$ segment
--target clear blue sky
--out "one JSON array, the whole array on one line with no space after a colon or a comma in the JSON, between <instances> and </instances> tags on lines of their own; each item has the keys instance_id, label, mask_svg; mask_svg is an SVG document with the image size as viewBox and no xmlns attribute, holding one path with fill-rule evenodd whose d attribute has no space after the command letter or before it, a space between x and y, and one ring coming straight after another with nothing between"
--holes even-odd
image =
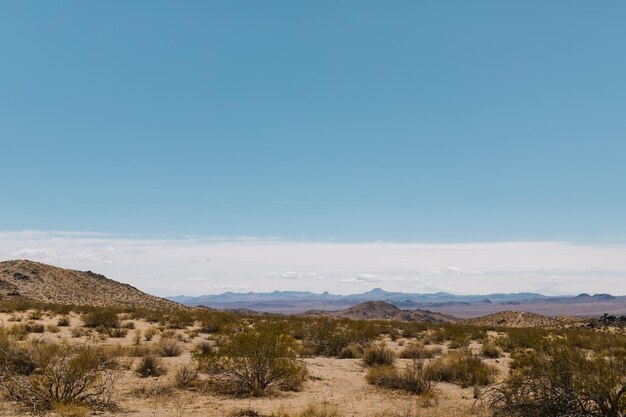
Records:
<instances>
[{"instance_id":1,"label":"clear blue sky","mask_svg":"<svg viewBox=\"0 0 626 417\"><path fill-rule=\"evenodd\" d=\"M626 2L552 1L501 2L261 1L131 1L19 1L0 2L0 230L85 230L137 235L270 236L313 239L412 241L482 241L532 239L597 240L609 241L626 239Z\"/></svg>"}]
</instances>

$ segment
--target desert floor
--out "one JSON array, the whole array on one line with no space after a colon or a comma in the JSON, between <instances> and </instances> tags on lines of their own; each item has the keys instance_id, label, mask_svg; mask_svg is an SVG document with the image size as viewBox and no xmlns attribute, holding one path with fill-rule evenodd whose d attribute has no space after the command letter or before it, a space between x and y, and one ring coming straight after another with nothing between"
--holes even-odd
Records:
<instances>
[{"instance_id":1,"label":"desert floor","mask_svg":"<svg viewBox=\"0 0 626 417\"><path fill-rule=\"evenodd\" d=\"M310 405L330 404L343 416L407 416L449 416L486 415L485 410L474 400L474 388L463 388L449 383L437 383L435 398L422 398L397 391L381 389L368 384L365 379L367 371L358 359L338 359L322 357L304 358L311 376L300 392L282 393L266 398L236 398L211 392L199 386L181 389L176 387L173 380L176 369L193 361L191 354L197 343L206 339L207 335L195 335L188 330L176 330L180 336L184 351L180 356L162 359L169 372L159 377L140 378L134 371L139 358L121 357L122 369L117 381L114 398L119 410L97 413L103 416L130 416L137 417L160 416L217 416L255 415L249 410L253 410L263 416L281 412L292 413L301 411ZM72 314L70 327L59 327L57 333L47 331L41 334L30 334L31 338L43 337L55 339L66 339L75 343L96 338L100 344L111 346L133 346L133 329L123 338L108 338L100 340L94 332L89 336L74 337L71 330L83 326L78 315ZM50 325L56 324L59 316L44 316L37 320L30 320L26 312L13 314L0 313L0 326L10 326L16 319ZM25 415L11 401L3 401L0 405L0 416L6 417ZM495 365L500 371L499 380L506 374L510 359L506 356L499 359L486 359L485 362ZM387 341L389 347L399 352L407 339L400 339L395 342ZM134 322L135 328L143 331L154 325L140 320ZM140 345L149 346L158 343L159 334L150 341L142 341ZM396 363L401 367L406 360L399 359ZM479 349L480 345L472 344L472 349Z\"/></svg>"}]
</instances>

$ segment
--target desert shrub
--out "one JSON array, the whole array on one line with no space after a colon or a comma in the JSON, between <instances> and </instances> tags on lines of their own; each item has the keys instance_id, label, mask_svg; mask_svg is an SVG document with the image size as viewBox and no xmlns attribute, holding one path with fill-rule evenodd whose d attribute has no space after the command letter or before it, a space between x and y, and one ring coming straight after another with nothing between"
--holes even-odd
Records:
<instances>
[{"instance_id":1,"label":"desert shrub","mask_svg":"<svg viewBox=\"0 0 626 417\"><path fill-rule=\"evenodd\" d=\"M152 326L150 327L144 331L144 339L147 341L151 341L153 337L159 333L159 330L155 327Z\"/></svg>"},{"instance_id":2,"label":"desert shrub","mask_svg":"<svg viewBox=\"0 0 626 417\"><path fill-rule=\"evenodd\" d=\"M174 381L175 385L179 388L183 388L188 387L197 379L198 375L198 370L195 366L189 365L183 365L176 370L174 377Z\"/></svg>"},{"instance_id":3,"label":"desert shrub","mask_svg":"<svg viewBox=\"0 0 626 417\"><path fill-rule=\"evenodd\" d=\"M87 334L87 333L84 329L76 327L71 330L72 337L77 338L88 335Z\"/></svg>"},{"instance_id":4,"label":"desert shrub","mask_svg":"<svg viewBox=\"0 0 626 417\"><path fill-rule=\"evenodd\" d=\"M389 331L387 322L381 322L361 320L341 320L325 318L318 318L308 324L302 331L304 334L304 340L303 347L314 354L326 356L338 356L342 349L352 343L356 343L364 345L375 339L384 332Z\"/></svg>"},{"instance_id":5,"label":"desert shrub","mask_svg":"<svg viewBox=\"0 0 626 417\"><path fill-rule=\"evenodd\" d=\"M291 413L280 411L276 413L272 413L270 417L342 417L335 406L328 403L323 403L319 405L308 405L303 411L296 413ZM253 410L243 410L244 414L239 413L232 415L232 417L239 416L245 416L256 417L262 415Z\"/></svg>"},{"instance_id":6,"label":"desert shrub","mask_svg":"<svg viewBox=\"0 0 626 417\"><path fill-rule=\"evenodd\" d=\"M431 378L438 381L442 381L454 383L464 387L479 385L482 386L492 383L497 372L495 367L485 364L479 357L473 356L467 351L461 351L459 352L450 352L434 360L430 368L430 372Z\"/></svg>"},{"instance_id":7,"label":"desert shrub","mask_svg":"<svg viewBox=\"0 0 626 417\"><path fill-rule=\"evenodd\" d=\"M109 337L116 338L124 338L127 336L128 332L127 328L123 328L119 327L121 328L110 328L106 329L106 333Z\"/></svg>"},{"instance_id":8,"label":"desert shrub","mask_svg":"<svg viewBox=\"0 0 626 417\"><path fill-rule=\"evenodd\" d=\"M56 343L40 340L21 345L11 343L4 348L10 351L1 354L0 388L8 397L28 407L35 413L50 409L54 404L83 404L91 407L111 405L110 396L115 382L117 362L115 358L107 354L104 348L89 344ZM21 358L18 367L14 358Z\"/></svg>"},{"instance_id":9,"label":"desert shrub","mask_svg":"<svg viewBox=\"0 0 626 417\"><path fill-rule=\"evenodd\" d=\"M536 328L509 328L506 329L509 347L509 350L513 350L518 348L525 349L538 347L544 342L547 335L547 331Z\"/></svg>"},{"instance_id":10,"label":"desert shrub","mask_svg":"<svg viewBox=\"0 0 626 417\"><path fill-rule=\"evenodd\" d=\"M489 342L482 344L481 350L481 354L486 358L498 358L502 356L502 353L500 349L494 344Z\"/></svg>"},{"instance_id":11,"label":"desert shrub","mask_svg":"<svg viewBox=\"0 0 626 417\"><path fill-rule=\"evenodd\" d=\"M510 353L514 348L515 347L511 341L508 336L500 336L499 336L494 339L493 343L504 352L508 352Z\"/></svg>"},{"instance_id":12,"label":"desert shrub","mask_svg":"<svg viewBox=\"0 0 626 417\"><path fill-rule=\"evenodd\" d=\"M353 359L362 358L364 350L362 345L353 342L348 345L341 350L338 355L338 358L343 359Z\"/></svg>"},{"instance_id":13,"label":"desert shrub","mask_svg":"<svg viewBox=\"0 0 626 417\"><path fill-rule=\"evenodd\" d=\"M191 311L181 309L173 313L168 316L167 324L170 329L184 329L194 324L195 318Z\"/></svg>"},{"instance_id":14,"label":"desert shrub","mask_svg":"<svg viewBox=\"0 0 626 417\"><path fill-rule=\"evenodd\" d=\"M210 342L206 340L202 340L196 344L195 352L196 352L201 355L205 355L210 354L213 350L212 346Z\"/></svg>"},{"instance_id":15,"label":"desert shrub","mask_svg":"<svg viewBox=\"0 0 626 417\"><path fill-rule=\"evenodd\" d=\"M148 354L142 357L136 369L137 374L141 377L157 377L162 375L166 373L166 369L163 364L161 358L153 354Z\"/></svg>"},{"instance_id":16,"label":"desert shrub","mask_svg":"<svg viewBox=\"0 0 626 417\"><path fill-rule=\"evenodd\" d=\"M83 320L86 327L96 328L101 327L105 329L121 327L118 318L117 312L111 309L103 308L97 308L84 315Z\"/></svg>"},{"instance_id":17,"label":"desert shrub","mask_svg":"<svg viewBox=\"0 0 626 417\"><path fill-rule=\"evenodd\" d=\"M175 357L181 355L183 350L180 344L177 340L170 338L164 338L159 341L156 349L159 354L164 357Z\"/></svg>"},{"instance_id":18,"label":"desert shrub","mask_svg":"<svg viewBox=\"0 0 626 417\"><path fill-rule=\"evenodd\" d=\"M374 366L389 365L393 364L395 360L395 356L393 352L383 343L374 344L366 348L363 353L363 364L366 366Z\"/></svg>"},{"instance_id":19,"label":"desert shrub","mask_svg":"<svg viewBox=\"0 0 626 417\"><path fill-rule=\"evenodd\" d=\"M135 323L132 321L128 321L123 323L119 326L122 328L131 330L135 329Z\"/></svg>"},{"instance_id":20,"label":"desert shrub","mask_svg":"<svg viewBox=\"0 0 626 417\"><path fill-rule=\"evenodd\" d=\"M196 351L195 357L198 361L200 369L212 376L212 382L218 389L241 395L264 396L273 389L288 390L299 390L308 374L305 365L296 359L297 349L297 342L290 336L282 333L272 327L259 326L255 329L247 329L223 341L218 350L207 354L201 354Z\"/></svg>"},{"instance_id":21,"label":"desert shrub","mask_svg":"<svg viewBox=\"0 0 626 417\"><path fill-rule=\"evenodd\" d=\"M394 365L379 366L371 368L366 376L368 383L384 388L393 389L400 389L415 394L421 394L433 390L434 384L430 377L430 369L423 360L414 360L400 372Z\"/></svg>"},{"instance_id":22,"label":"desert shrub","mask_svg":"<svg viewBox=\"0 0 626 417\"><path fill-rule=\"evenodd\" d=\"M45 327L43 324L39 323L34 323L30 322L25 324L24 325L25 330L29 333L44 333L45 331Z\"/></svg>"},{"instance_id":23,"label":"desert shrub","mask_svg":"<svg viewBox=\"0 0 626 417\"><path fill-rule=\"evenodd\" d=\"M557 340L536 350L520 351L516 353L515 365L504 383L487 390L482 396L492 410L494 416L527 417L593 416L616 417L626 415L626 359L620 352L620 347L606 349L601 353L595 352L568 345L561 340Z\"/></svg>"},{"instance_id":24,"label":"desert shrub","mask_svg":"<svg viewBox=\"0 0 626 417\"><path fill-rule=\"evenodd\" d=\"M57 325L53 324L49 324L46 326L46 330L51 333L59 333L60 331L59 327Z\"/></svg>"},{"instance_id":25,"label":"desert shrub","mask_svg":"<svg viewBox=\"0 0 626 417\"><path fill-rule=\"evenodd\" d=\"M59 318L57 322L57 326L62 327L66 327L70 326L70 317L65 315Z\"/></svg>"},{"instance_id":26,"label":"desert shrub","mask_svg":"<svg viewBox=\"0 0 626 417\"><path fill-rule=\"evenodd\" d=\"M33 310L35 311L30 312L28 316L29 320L39 320L41 319L43 315L42 311L38 310Z\"/></svg>"},{"instance_id":27,"label":"desert shrub","mask_svg":"<svg viewBox=\"0 0 626 417\"><path fill-rule=\"evenodd\" d=\"M424 344L420 342L412 342L405 346L403 350L400 354L400 357L406 359L428 359L441 354L441 348L426 348Z\"/></svg>"}]
</instances>

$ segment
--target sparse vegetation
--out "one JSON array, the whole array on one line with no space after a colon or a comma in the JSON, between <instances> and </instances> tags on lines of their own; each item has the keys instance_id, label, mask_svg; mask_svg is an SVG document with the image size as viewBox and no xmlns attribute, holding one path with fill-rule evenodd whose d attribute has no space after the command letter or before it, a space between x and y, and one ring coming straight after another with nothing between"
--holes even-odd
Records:
<instances>
[{"instance_id":1,"label":"sparse vegetation","mask_svg":"<svg viewBox=\"0 0 626 417\"><path fill-rule=\"evenodd\" d=\"M495 368L484 363L479 357L471 355L468 351L457 351L448 353L434 360L430 368L430 375L433 380L455 383L462 387L479 386L484 386L492 383L497 372Z\"/></svg>"},{"instance_id":2,"label":"sparse vegetation","mask_svg":"<svg viewBox=\"0 0 626 417\"><path fill-rule=\"evenodd\" d=\"M411 364L407 364L403 370L399 371L396 366L391 365L377 366L370 369L366 378L369 383L383 388L403 390L415 394L422 394L431 391L434 386L431 375L430 367L426 365L423 360L414 360Z\"/></svg>"}]
</instances>

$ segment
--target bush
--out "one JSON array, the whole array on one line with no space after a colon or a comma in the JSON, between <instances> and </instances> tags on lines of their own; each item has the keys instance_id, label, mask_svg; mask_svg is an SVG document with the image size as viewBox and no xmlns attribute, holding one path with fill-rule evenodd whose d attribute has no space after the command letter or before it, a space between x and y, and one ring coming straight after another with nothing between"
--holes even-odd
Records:
<instances>
[{"instance_id":1,"label":"bush","mask_svg":"<svg viewBox=\"0 0 626 417\"><path fill-rule=\"evenodd\" d=\"M417 342L412 342L407 345L403 350L400 355L401 358L408 359L428 359L441 354L441 348L426 348L423 343Z\"/></svg>"},{"instance_id":2,"label":"bush","mask_svg":"<svg viewBox=\"0 0 626 417\"><path fill-rule=\"evenodd\" d=\"M110 337L115 338L124 338L128 335L128 330L125 328L110 328L106 330L106 334Z\"/></svg>"},{"instance_id":3,"label":"bush","mask_svg":"<svg viewBox=\"0 0 626 417\"><path fill-rule=\"evenodd\" d=\"M166 369L163 365L162 360L158 357L152 354L149 354L142 357L136 369L137 374L141 377L157 377L162 375L166 373Z\"/></svg>"},{"instance_id":4,"label":"bush","mask_svg":"<svg viewBox=\"0 0 626 417\"><path fill-rule=\"evenodd\" d=\"M421 394L429 392L433 389L434 385L431 380L429 367L426 366L423 360L414 360L412 363L407 365L401 373L394 365L372 367L366 377L368 383L384 388L404 390L414 394Z\"/></svg>"},{"instance_id":5,"label":"bush","mask_svg":"<svg viewBox=\"0 0 626 417\"><path fill-rule=\"evenodd\" d=\"M593 353L575 346L569 346L561 341L550 342L549 345L535 351L520 351L516 354L515 365L504 383L486 391L483 396L495 416L526 417L592 416L618 417L626 414L626 359L621 348L617 347L601 351L597 349Z\"/></svg>"},{"instance_id":6,"label":"bush","mask_svg":"<svg viewBox=\"0 0 626 417\"><path fill-rule=\"evenodd\" d=\"M395 354L383 343L372 345L365 349L363 355L363 364L366 366L375 366L390 365L394 363L395 359Z\"/></svg>"},{"instance_id":7,"label":"bush","mask_svg":"<svg viewBox=\"0 0 626 417\"><path fill-rule=\"evenodd\" d=\"M451 352L435 360L430 368L431 378L438 381L442 381L454 383L462 387L477 386L475 385L483 386L492 383L498 370L492 366L485 364L479 357L473 356L467 351Z\"/></svg>"},{"instance_id":8,"label":"bush","mask_svg":"<svg viewBox=\"0 0 626 417\"><path fill-rule=\"evenodd\" d=\"M240 332L225 340L217 351L206 354L196 352L195 356L198 361L200 369L212 376L212 382L218 389L240 395L263 396L275 389L286 390L299 390L308 374L305 365L296 359L297 343L292 337L281 333L272 327L264 327Z\"/></svg>"},{"instance_id":9,"label":"bush","mask_svg":"<svg viewBox=\"0 0 626 417\"><path fill-rule=\"evenodd\" d=\"M166 357L173 357L180 356L183 350L180 344L177 340L170 338L164 338L159 341L157 347L157 351L161 356Z\"/></svg>"},{"instance_id":10,"label":"bush","mask_svg":"<svg viewBox=\"0 0 626 417\"><path fill-rule=\"evenodd\" d=\"M360 344L356 343L351 343L342 349L341 350L338 355L338 358L343 359L355 359L363 357L364 349Z\"/></svg>"},{"instance_id":11,"label":"bush","mask_svg":"<svg viewBox=\"0 0 626 417\"><path fill-rule=\"evenodd\" d=\"M183 365L182 367L178 368L174 377L175 385L179 388L184 388L189 386L197 379L198 375L198 371L195 366L187 365Z\"/></svg>"},{"instance_id":12,"label":"bush","mask_svg":"<svg viewBox=\"0 0 626 417\"><path fill-rule=\"evenodd\" d=\"M482 355L486 358L498 358L502 356L502 352L500 350L495 344L489 342L482 345L481 351Z\"/></svg>"},{"instance_id":13,"label":"bush","mask_svg":"<svg viewBox=\"0 0 626 417\"><path fill-rule=\"evenodd\" d=\"M79 345L66 343L58 344L43 340L21 345L6 343L4 353L1 357L0 389L10 398L29 407L33 412L38 413L50 409L56 404L81 404L93 407L111 405L110 399L115 380L117 364L116 359L108 354L103 348L88 344ZM20 358L20 363L16 362L15 358Z\"/></svg>"},{"instance_id":14,"label":"bush","mask_svg":"<svg viewBox=\"0 0 626 417\"><path fill-rule=\"evenodd\" d=\"M159 331L157 328L153 327L149 327L149 328L145 330L144 335L144 339L147 341L151 341L153 337L159 333Z\"/></svg>"},{"instance_id":15,"label":"bush","mask_svg":"<svg viewBox=\"0 0 626 417\"><path fill-rule=\"evenodd\" d=\"M63 316L58 319L57 326L62 327L66 327L70 326L70 317L68 316Z\"/></svg>"},{"instance_id":16,"label":"bush","mask_svg":"<svg viewBox=\"0 0 626 417\"><path fill-rule=\"evenodd\" d=\"M85 315L83 319L84 323L86 327L94 328L101 327L107 329L120 327L119 320L117 314L114 310L103 308L97 308Z\"/></svg>"}]
</instances>

